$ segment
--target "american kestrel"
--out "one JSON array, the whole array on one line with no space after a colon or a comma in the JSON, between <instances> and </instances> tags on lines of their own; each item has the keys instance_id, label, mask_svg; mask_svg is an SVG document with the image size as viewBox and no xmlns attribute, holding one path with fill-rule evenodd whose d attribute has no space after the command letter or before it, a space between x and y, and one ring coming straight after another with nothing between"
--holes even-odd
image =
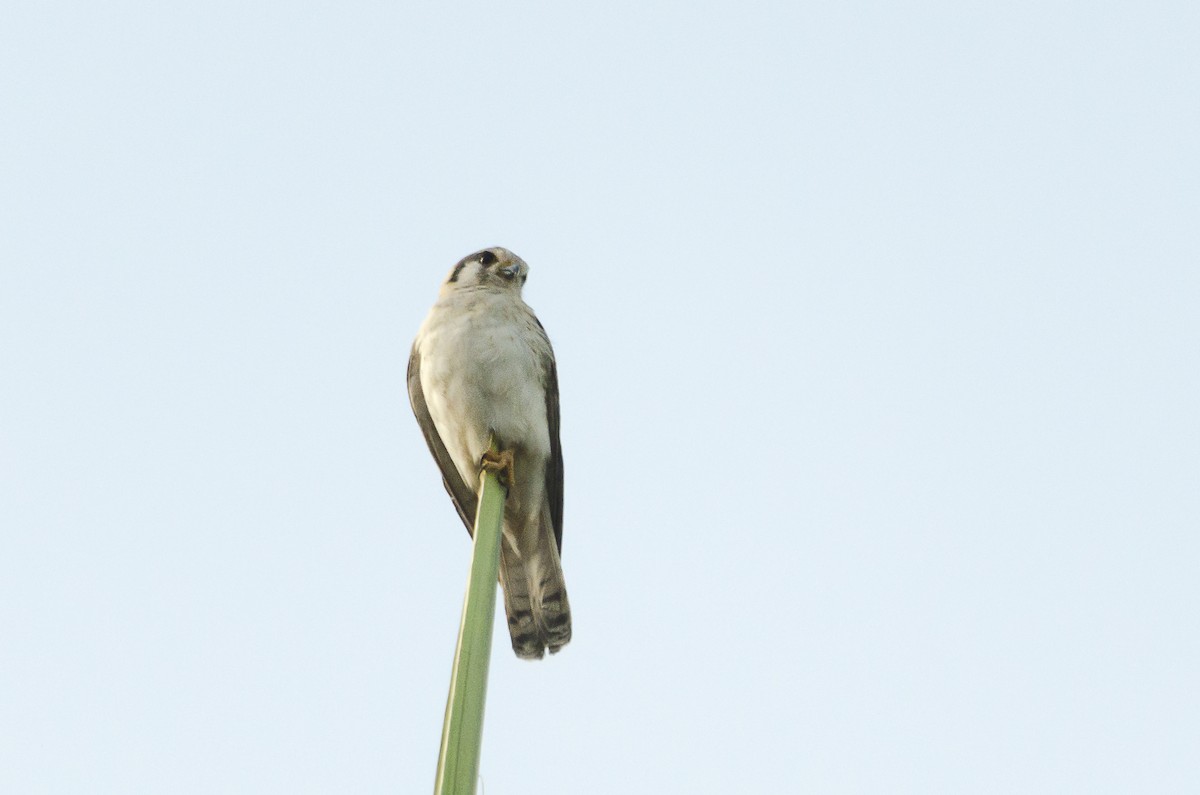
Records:
<instances>
[{"instance_id":1,"label":"american kestrel","mask_svg":"<svg viewBox=\"0 0 1200 795\"><path fill-rule=\"evenodd\" d=\"M471 254L454 265L414 342L408 366L408 390L413 411L443 476L444 485L469 532L473 531L482 466L500 471L509 493L505 502L499 573L513 648L518 657L535 660L561 649L571 638L570 610L560 561L563 506L563 462L559 434L559 400L555 357L544 329L520 294L530 268L521 258L497 246ZM499 454L488 452L489 439L494 438Z\"/></svg>"}]
</instances>

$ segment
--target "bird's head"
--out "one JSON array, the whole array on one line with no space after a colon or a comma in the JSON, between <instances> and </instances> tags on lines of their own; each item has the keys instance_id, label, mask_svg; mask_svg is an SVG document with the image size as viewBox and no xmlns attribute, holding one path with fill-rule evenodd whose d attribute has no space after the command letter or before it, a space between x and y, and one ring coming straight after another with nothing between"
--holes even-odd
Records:
<instances>
[{"instance_id":1,"label":"bird's head","mask_svg":"<svg viewBox=\"0 0 1200 795\"><path fill-rule=\"evenodd\" d=\"M442 291L470 289L483 289L510 290L519 295L528 275L529 267L522 259L507 249L500 247L492 247L470 254L459 261L450 272L443 286Z\"/></svg>"}]
</instances>

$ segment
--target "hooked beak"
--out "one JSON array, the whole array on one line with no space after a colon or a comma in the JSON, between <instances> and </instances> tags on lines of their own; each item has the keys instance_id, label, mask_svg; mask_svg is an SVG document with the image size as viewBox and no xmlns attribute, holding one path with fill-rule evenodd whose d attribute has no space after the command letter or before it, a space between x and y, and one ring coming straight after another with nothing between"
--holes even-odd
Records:
<instances>
[{"instance_id":1,"label":"hooked beak","mask_svg":"<svg viewBox=\"0 0 1200 795\"><path fill-rule=\"evenodd\" d=\"M519 270L519 266L516 264L511 264L497 270L506 279L511 280L516 275Z\"/></svg>"}]
</instances>

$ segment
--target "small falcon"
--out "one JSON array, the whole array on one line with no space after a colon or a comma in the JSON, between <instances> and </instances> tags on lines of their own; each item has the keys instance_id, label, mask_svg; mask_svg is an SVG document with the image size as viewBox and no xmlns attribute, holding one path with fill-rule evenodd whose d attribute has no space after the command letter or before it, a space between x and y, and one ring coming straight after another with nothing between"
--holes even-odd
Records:
<instances>
[{"instance_id":1,"label":"small falcon","mask_svg":"<svg viewBox=\"0 0 1200 795\"><path fill-rule=\"evenodd\" d=\"M509 492L505 503L499 574L513 647L518 658L537 659L561 649L571 638L570 610L560 561L563 505L563 466L559 432L559 400L555 358L546 331L520 295L530 267L506 248L493 247L466 256L453 267L414 342L408 366L408 390L413 411L442 474L444 485L469 533L473 531L481 468L497 470ZM489 439L494 437L499 454L488 452Z\"/></svg>"}]
</instances>

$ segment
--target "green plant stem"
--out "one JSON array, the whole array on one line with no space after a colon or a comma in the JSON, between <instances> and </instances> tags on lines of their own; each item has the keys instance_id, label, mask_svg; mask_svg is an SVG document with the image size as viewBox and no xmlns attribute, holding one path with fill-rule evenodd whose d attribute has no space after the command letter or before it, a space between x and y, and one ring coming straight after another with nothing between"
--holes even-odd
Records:
<instances>
[{"instance_id":1,"label":"green plant stem","mask_svg":"<svg viewBox=\"0 0 1200 795\"><path fill-rule=\"evenodd\" d=\"M478 773L495 607L502 518L506 493L495 472L484 470L481 475L481 488L474 529L472 561L453 667L438 761L435 795L470 795L474 793ZM489 447L494 453L496 449L493 441Z\"/></svg>"}]
</instances>

